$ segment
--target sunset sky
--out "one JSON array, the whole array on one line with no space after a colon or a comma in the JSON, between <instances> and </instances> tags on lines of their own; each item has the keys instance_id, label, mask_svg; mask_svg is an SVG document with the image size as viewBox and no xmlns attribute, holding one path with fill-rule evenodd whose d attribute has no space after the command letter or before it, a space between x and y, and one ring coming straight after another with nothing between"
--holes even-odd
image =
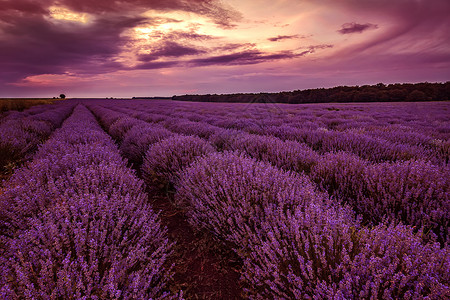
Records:
<instances>
[{"instance_id":1,"label":"sunset sky","mask_svg":"<svg viewBox=\"0 0 450 300\"><path fill-rule=\"evenodd\" d=\"M0 0L0 97L51 97L64 93L69 97L105 97L168 96L183 94L250 92L266 92L347 85L405 82L441 82L450 80L450 0L196 0L58 0Z\"/></svg>"}]
</instances>

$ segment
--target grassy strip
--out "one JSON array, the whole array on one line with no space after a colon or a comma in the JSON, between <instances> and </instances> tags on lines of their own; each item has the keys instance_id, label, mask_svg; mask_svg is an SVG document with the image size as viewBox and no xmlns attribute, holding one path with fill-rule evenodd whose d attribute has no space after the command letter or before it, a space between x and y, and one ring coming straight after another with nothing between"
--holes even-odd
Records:
<instances>
[{"instance_id":1,"label":"grassy strip","mask_svg":"<svg viewBox=\"0 0 450 300\"><path fill-rule=\"evenodd\" d=\"M0 112L10 111L11 110L22 111L36 105L52 104L56 101L60 101L62 99L40 98L29 98L25 99L21 98L0 98Z\"/></svg>"}]
</instances>

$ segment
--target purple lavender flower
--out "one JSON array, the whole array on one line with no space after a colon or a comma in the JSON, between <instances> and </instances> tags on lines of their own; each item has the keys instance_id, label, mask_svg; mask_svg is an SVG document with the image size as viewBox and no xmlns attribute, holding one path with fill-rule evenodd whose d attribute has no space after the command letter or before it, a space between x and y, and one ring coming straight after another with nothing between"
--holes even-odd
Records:
<instances>
[{"instance_id":1,"label":"purple lavender flower","mask_svg":"<svg viewBox=\"0 0 450 300\"><path fill-rule=\"evenodd\" d=\"M160 187L167 187L171 184L176 183L179 177L179 173L183 171L183 169L187 167L197 159L207 154L215 151L214 147L205 141L197 137L187 136L173 136L159 142L151 146L146 153L143 164L141 168L143 178L149 186Z\"/></svg>"}]
</instances>

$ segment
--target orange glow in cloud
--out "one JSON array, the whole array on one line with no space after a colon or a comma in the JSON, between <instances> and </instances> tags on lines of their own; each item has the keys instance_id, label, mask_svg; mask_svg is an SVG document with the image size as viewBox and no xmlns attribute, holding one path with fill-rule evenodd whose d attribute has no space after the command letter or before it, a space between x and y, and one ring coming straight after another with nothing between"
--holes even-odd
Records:
<instances>
[{"instance_id":1,"label":"orange glow in cloud","mask_svg":"<svg viewBox=\"0 0 450 300\"><path fill-rule=\"evenodd\" d=\"M81 76L77 74L67 72L63 74L45 74L39 75L29 76L21 80L20 82L14 83L15 86L26 87L47 87L68 86L72 86L81 84L91 82L94 78L90 76ZM95 79L106 78L101 75L97 75Z\"/></svg>"},{"instance_id":2,"label":"orange glow in cloud","mask_svg":"<svg viewBox=\"0 0 450 300\"><path fill-rule=\"evenodd\" d=\"M54 19L63 21L67 21L83 23L88 23L88 22L90 18L88 14L84 13L79 13L72 11L67 8L59 6L53 6L49 7L50 16Z\"/></svg>"}]
</instances>

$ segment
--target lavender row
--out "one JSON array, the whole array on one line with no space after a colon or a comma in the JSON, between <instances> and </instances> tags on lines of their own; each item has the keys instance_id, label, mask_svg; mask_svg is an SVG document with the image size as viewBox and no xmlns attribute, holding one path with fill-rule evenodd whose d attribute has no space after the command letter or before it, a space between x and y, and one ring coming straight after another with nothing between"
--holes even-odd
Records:
<instances>
[{"instance_id":1,"label":"lavender row","mask_svg":"<svg viewBox=\"0 0 450 300\"><path fill-rule=\"evenodd\" d=\"M169 113L174 117L183 117L190 120L207 122L211 124L223 127L237 129L244 129L249 132L264 135L268 135L267 128L285 126L304 130L303 135L314 136L326 130L335 134L350 132L350 135L361 134L363 135L353 137L361 143L366 143L370 146L375 143L387 143L392 149L383 155L379 154L372 159L385 160L396 160L404 158L397 153L399 149L407 154L416 158L420 156L422 152L428 157L439 162L448 162L449 152L449 126L445 103L423 106L416 104L417 108L413 107L390 105L373 106L341 105L340 108L302 105L298 106L274 105L261 105L233 106L217 105L202 106L197 109L195 105L188 106L184 105L182 111L173 113L173 108L169 107ZM371 127L375 127L393 129L387 135L380 131L378 136L375 132L366 131ZM417 135L422 135L418 144ZM159 108L159 112L164 112L164 109ZM340 147L338 143L333 147ZM209 110L210 114L204 113ZM201 109L201 114L197 113ZM370 158L369 154L366 158Z\"/></svg>"},{"instance_id":2,"label":"lavender row","mask_svg":"<svg viewBox=\"0 0 450 300\"><path fill-rule=\"evenodd\" d=\"M140 109L146 108L150 111L169 114L175 117L184 117L191 120L221 123L233 126L240 126L253 123L253 128L286 125L301 128L308 128L313 129L324 128L330 130L343 131L349 129L357 129L375 126L385 127L400 126L410 131L422 133L437 139L448 140L449 136L448 103L432 103L376 104L354 104L294 105L272 104L228 104L210 103L206 104L171 102L147 102L137 101L119 105L134 108L138 105Z\"/></svg>"},{"instance_id":3,"label":"lavender row","mask_svg":"<svg viewBox=\"0 0 450 300\"><path fill-rule=\"evenodd\" d=\"M64 120L70 115L75 105L74 103L65 103L56 106L42 107L33 110L39 113L34 114L26 113L17 113L14 118L8 118L0 124L0 169L3 173L8 168L7 164L24 158L26 154L36 150L37 146L47 138L55 128L59 127Z\"/></svg>"},{"instance_id":4,"label":"lavender row","mask_svg":"<svg viewBox=\"0 0 450 300\"><path fill-rule=\"evenodd\" d=\"M304 144L293 141L285 141L269 136L262 136L239 131L219 128L206 124L171 118L157 120L172 131L184 134L200 136L220 150L242 151L251 157L271 164L285 170L309 173L320 186L343 202L351 205L356 212L364 217L365 223L378 224L385 219L427 229L438 236L439 240L444 241L448 240L448 230L450 217L449 168L436 166L424 161L413 161L372 164L356 156L347 153L319 155ZM175 151L174 146L184 149L180 143L184 143L174 138L159 145L147 154L146 162L143 167L143 175L149 177L152 169L170 169L164 161L181 162L185 154L183 166L192 161L192 155L205 152L198 152L192 144L190 149ZM155 115L148 114L146 120L156 120ZM152 174L154 181L165 176ZM195 141L196 147L203 147L200 142ZM130 136L138 137L130 130Z\"/></svg>"},{"instance_id":5,"label":"lavender row","mask_svg":"<svg viewBox=\"0 0 450 300\"><path fill-rule=\"evenodd\" d=\"M211 154L214 159L205 158L196 164L196 160L210 151L199 151L203 145L192 137L177 138L172 137L150 146L142 168L144 177L150 185L165 174L166 181L176 184L178 205L186 209L191 223L198 228L208 230L224 242L233 244L244 262L242 273L247 285L247 293L250 298L303 298L319 294L321 299L343 296L349 299L381 298L382 296L419 298L423 295L442 296L447 292L449 278L444 275L449 265L447 248L440 249L438 244L421 245L422 237L414 235L411 228L400 225L394 226L380 225L369 231L353 220L351 211L335 207L315 190L307 178L292 174L286 175L280 180L281 172L268 165L249 159L244 159L228 154ZM384 237L395 235L388 244L388 250L379 250L380 245L386 247ZM397 260L402 261L405 257L412 258L414 264L391 262ZM352 253L354 260L349 267L345 253ZM366 263L373 267L361 272L359 263ZM392 278L402 278L401 289ZM296 195L295 189L303 189L301 196ZM247 164L260 166L255 171ZM184 168L193 163L192 167L183 173ZM290 269L288 263L299 262ZM417 283L424 289L414 290ZM379 272L387 268L391 271L385 273ZM305 208L306 202L315 204ZM427 280L433 275L432 285ZM292 247L301 241L298 249ZM308 249L318 251L311 254ZM409 276L410 271L416 276Z\"/></svg>"},{"instance_id":6,"label":"lavender row","mask_svg":"<svg viewBox=\"0 0 450 300\"><path fill-rule=\"evenodd\" d=\"M1 239L5 249L2 255L1 280L1 295L7 298L45 299L49 298L132 299L166 298L171 296L165 289L171 275L171 266L167 266L167 259L171 252L171 244L167 238L166 229L162 228L157 216L149 206L143 183L126 164L110 137L104 133L93 116L85 107L79 105L69 119L65 121L62 128L56 131L48 142L41 147L34 160L15 173L7 183L4 193L0 195L1 215Z\"/></svg>"},{"instance_id":7,"label":"lavender row","mask_svg":"<svg viewBox=\"0 0 450 300\"><path fill-rule=\"evenodd\" d=\"M26 117L31 116L42 113L46 111L47 111L55 106L59 105L59 103L54 105L50 104L46 104L33 106L23 111L18 112L20 111L11 110L4 112L0 114L0 123L1 123L8 120L18 119L22 119Z\"/></svg>"},{"instance_id":8,"label":"lavender row","mask_svg":"<svg viewBox=\"0 0 450 300\"><path fill-rule=\"evenodd\" d=\"M330 152L344 151L350 153L356 154L362 158L375 162L400 161L414 159L424 159L429 160L436 164L444 164L448 163L448 154L436 144L436 149L428 149L424 147L388 141L379 137L375 137L353 131L340 132L323 129L316 130L295 128L287 126L281 127L273 127L267 128L267 134L275 136L284 140L293 140L305 143L315 150L322 154Z\"/></svg>"},{"instance_id":9,"label":"lavender row","mask_svg":"<svg viewBox=\"0 0 450 300\"><path fill-rule=\"evenodd\" d=\"M434 166L424 161L415 161L394 163L370 164L354 156L343 153L338 155L330 154L326 155L322 158L302 144L290 141L283 142L274 138L248 134L237 131L218 129L207 125L203 126L198 123L170 118L164 122L169 129L187 134L197 135L209 139L216 147L227 150L240 150L259 160L269 162L278 167L297 172L304 171L308 172L314 167L314 180L342 200L351 204L354 209L365 216L365 220L377 224L384 218L398 221L419 227L425 227L438 234L441 240L447 240L450 213L448 188L450 184L446 178L450 178L448 168ZM360 173L360 177L352 176L349 170ZM348 157L345 166L341 161ZM344 192L352 190L352 194Z\"/></svg>"},{"instance_id":10,"label":"lavender row","mask_svg":"<svg viewBox=\"0 0 450 300\"><path fill-rule=\"evenodd\" d=\"M232 119L230 120L207 120L213 125L229 129L243 130L247 132L264 136L274 136L284 140L289 140L301 142L306 144L316 151L323 153L340 151L344 151L356 154L363 158L376 162L405 160L418 158L431 160L435 163L442 164L448 163L449 152L448 151L448 144L429 138L426 143L418 143L412 137L406 138L395 138L400 134L381 135L367 134L359 130L349 130L341 131L331 130L322 127L314 128L291 126L294 124L282 124L278 122L268 122L263 120L255 122L253 119L236 120Z\"/></svg>"},{"instance_id":11,"label":"lavender row","mask_svg":"<svg viewBox=\"0 0 450 300\"><path fill-rule=\"evenodd\" d=\"M187 123L192 126L200 121L198 127L203 126L207 123L211 126L245 131L251 133L261 135L272 135L283 140L290 140L304 143L321 153L344 151L356 154L363 158L376 162L407 160L412 159L423 159L430 160L435 164L448 164L450 153L450 141L430 138L417 141L417 135L390 132L377 135L373 132L369 134L357 126L349 126L350 130L339 131L327 129L327 125L307 126L303 125L299 126L294 121L286 122L273 118L270 112L259 113L256 117L254 112L244 118L227 115L226 119L219 116L203 117L197 113L185 112L174 113L160 109L151 109L152 114L165 114L166 120L188 119ZM133 109L125 109L129 112Z\"/></svg>"},{"instance_id":12,"label":"lavender row","mask_svg":"<svg viewBox=\"0 0 450 300\"><path fill-rule=\"evenodd\" d=\"M379 165L369 165L363 169L365 175L360 178L340 176L341 189L345 189L345 185L359 186L354 191L371 190L362 196L343 197L346 202L351 203L356 210L360 212L369 211L373 208L377 207L369 213L363 213L371 221L377 223L387 215L391 219L396 219L408 224L430 228L439 235L441 239L446 240L448 235L448 183L441 178L448 178L448 169L434 166L422 161L414 162L386 163ZM240 142L237 148L228 147L232 149L247 147L246 152L256 158L266 160L278 166L297 171L293 165L286 164L278 158L283 156L283 149L288 150L295 149L295 147L284 148L274 141L267 143L261 143L261 139L254 136L247 136L247 144ZM185 133L208 137L214 132L211 128L190 122L182 122L171 119L172 123L169 128ZM333 168L328 175L326 169L340 163L332 160L326 165L326 160L337 156L328 155L321 163L317 170L325 167L325 171L315 173L315 180L327 187L330 175L334 174ZM307 167L316 164L317 155L310 155L307 150L299 161L306 162ZM385 170L391 176L399 176L393 183L386 180L376 183L377 178L384 178L379 169ZM220 134L215 139L214 144L218 147L221 141L228 146L232 145L226 135ZM410 168L415 168L416 175L409 176ZM235 137L239 135L236 131L230 131L229 136ZM330 187L327 189L334 193L337 188ZM363 203L367 203L367 209L361 207Z\"/></svg>"},{"instance_id":13,"label":"lavender row","mask_svg":"<svg viewBox=\"0 0 450 300\"><path fill-rule=\"evenodd\" d=\"M313 167L310 176L323 188L333 195L352 206L355 211L363 216L365 221L375 225L384 220L400 222L435 233L441 241L448 241L450 221L450 168L433 165L425 161L410 161L390 163L370 164L356 156L346 153L338 153L323 155Z\"/></svg>"},{"instance_id":14,"label":"lavender row","mask_svg":"<svg viewBox=\"0 0 450 300\"><path fill-rule=\"evenodd\" d=\"M442 242L449 238L448 234L450 211L449 187L450 169L446 167L435 166L423 160L374 164L370 164L364 160L347 153L319 155L303 144L292 141L282 141L273 137L248 134L233 130L215 130L214 127L193 122L178 121L172 118L166 122L167 127L178 132L197 135L207 138L219 149L244 151L248 155L259 160L268 162L280 168L297 172L309 172L313 170L312 176L316 182L339 199L350 204L357 213L364 215L364 220L376 225L385 219L432 230Z\"/></svg>"},{"instance_id":15,"label":"lavender row","mask_svg":"<svg viewBox=\"0 0 450 300\"><path fill-rule=\"evenodd\" d=\"M352 299L403 298L408 299L449 297L449 280L448 270L450 264L448 247L440 249L439 244L423 244L421 237L413 234L411 228L402 225L392 226L381 225L370 229L361 226L353 217L351 210L335 205L324 195L318 192L308 178L298 174L282 172L264 163L232 153L214 153L201 159L183 172L176 186L176 202L186 209L190 221L194 226L212 232L218 240L232 246L243 261L242 276L246 286L246 296L250 299L274 299Z\"/></svg>"},{"instance_id":16,"label":"lavender row","mask_svg":"<svg viewBox=\"0 0 450 300\"><path fill-rule=\"evenodd\" d=\"M304 144L293 141L283 141L275 137L252 134L237 130L222 128L205 123L194 122L186 120L169 117L165 117L155 114L136 113L131 115L131 118L136 118L157 124L146 124L150 129L149 134L152 135L151 131L162 126L172 132L183 135L197 136L207 141L216 147L219 151L242 151L250 156L263 161L269 162L280 168L298 172L309 171L313 164L318 160L319 156L316 152ZM123 140L128 140L130 136L134 136L136 140L139 138L134 131L128 131ZM127 113L116 112L116 114L126 118ZM117 122L115 126L123 126L123 122ZM140 137L145 140L145 135Z\"/></svg>"},{"instance_id":17,"label":"lavender row","mask_svg":"<svg viewBox=\"0 0 450 300\"><path fill-rule=\"evenodd\" d=\"M360 226L348 210L333 206L325 197L316 191L308 179L298 175L281 172L266 164L231 154L213 154L197 163L196 159L213 151L195 137L172 137L150 146L142 167L142 172L149 185L153 185L165 176L166 182L176 183L178 205L186 208L192 225L212 231L218 239L236 245L236 250L244 262L243 277L247 283L247 296L257 298L302 298L315 295L321 298L342 297L351 299L389 296L418 298L424 295L435 297L444 296L448 287L448 278L443 275L448 267L448 248L440 249L438 244L422 245L422 238L413 234L411 228L400 225L394 226L380 225L370 230ZM382 250L378 249L385 240L381 237L389 237L389 244ZM373 266L363 271L360 267L361 262ZM400 262L406 257L412 260L412 264ZM184 167L195 164L183 173ZM398 284L393 278L402 279ZM409 272L414 272L416 276L409 276ZM432 284L427 280L433 276ZM418 283L421 289L414 289Z\"/></svg>"},{"instance_id":18,"label":"lavender row","mask_svg":"<svg viewBox=\"0 0 450 300\"><path fill-rule=\"evenodd\" d=\"M218 150L223 151L227 150L236 151L243 151L250 156L263 161L269 162L280 168L298 172L309 171L312 166L318 159L319 155L310 148L304 144L293 141L283 141L277 138L269 136L262 136L254 134L250 134L242 131L222 128L205 123L196 122L153 114L135 113L130 117L138 118L147 122L158 123L155 125L147 124L148 127L158 128L162 125L171 132L183 135L197 136L207 141L215 146ZM125 139L134 134L131 130L126 136ZM121 115L127 115L125 112ZM121 124L118 121L117 125Z\"/></svg>"},{"instance_id":19,"label":"lavender row","mask_svg":"<svg viewBox=\"0 0 450 300\"><path fill-rule=\"evenodd\" d=\"M142 176L151 189L163 190L171 188L178 179L181 171L188 166L200 156L217 151L211 144L197 137L176 134L160 126L151 124L126 115L126 114L111 110L98 106L90 106L90 107L107 131L119 143L123 155L131 160L139 167L142 163L141 170Z\"/></svg>"},{"instance_id":20,"label":"lavender row","mask_svg":"<svg viewBox=\"0 0 450 300\"><path fill-rule=\"evenodd\" d=\"M155 113L161 113L175 117L181 117L196 121L212 122L238 129L242 126L253 124L253 129L285 125L300 128L323 129L341 131L371 127L387 127L398 126L409 131L421 133L438 139L445 140L449 139L448 108L448 103L385 104L341 105L328 104L324 105L294 105L272 104L253 104L249 105L243 104L209 103L190 103L170 101L132 101L125 103L116 103L118 107L143 110Z\"/></svg>"},{"instance_id":21,"label":"lavender row","mask_svg":"<svg viewBox=\"0 0 450 300\"><path fill-rule=\"evenodd\" d=\"M150 124L146 122L119 112L96 105L89 105L89 107L99 120L102 125L105 129L119 144L121 153L131 162L137 165L141 164L149 146L175 134L161 126Z\"/></svg>"},{"instance_id":22,"label":"lavender row","mask_svg":"<svg viewBox=\"0 0 450 300\"><path fill-rule=\"evenodd\" d=\"M446 166L436 166L427 161L415 160L379 163L373 164L355 155L343 152L337 154L331 153L320 155L305 145L294 141L281 141L273 137L229 132L227 136L222 130L221 134L213 135L210 141L215 145L222 144L225 150L244 151L247 155L260 161L267 162L282 169L301 173L305 172L310 175L319 186L342 202L348 204L369 223L378 224L384 220L399 222L421 228L425 228L438 235L439 240L445 241L449 238L450 214L450 168Z\"/></svg>"}]
</instances>

